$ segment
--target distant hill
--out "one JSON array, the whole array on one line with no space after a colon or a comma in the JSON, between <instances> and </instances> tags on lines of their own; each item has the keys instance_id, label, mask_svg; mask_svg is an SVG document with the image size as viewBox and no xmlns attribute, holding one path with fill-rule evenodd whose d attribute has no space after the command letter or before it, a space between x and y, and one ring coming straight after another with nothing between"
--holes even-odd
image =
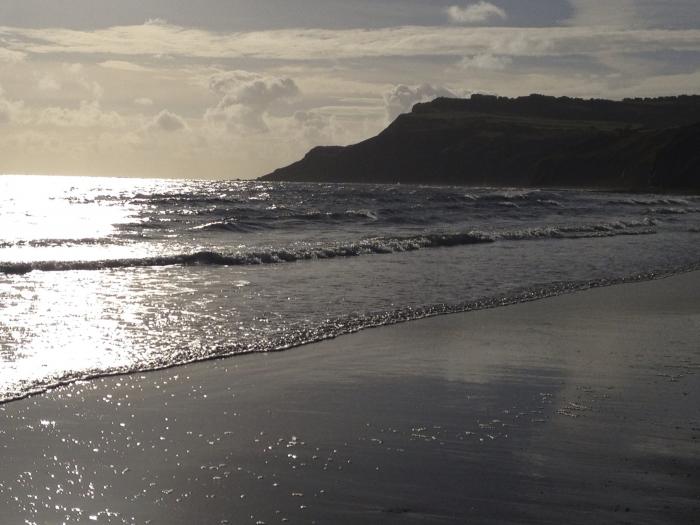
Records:
<instances>
[{"instance_id":1,"label":"distant hill","mask_svg":"<svg viewBox=\"0 0 700 525\"><path fill-rule=\"evenodd\" d=\"M700 96L686 96L608 101L534 95L514 99L474 94L469 100L440 98L429 103L417 104L411 113L402 115L377 136L348 147L315 147L301 160L263 177L271 181L301 181L540 187L574 187L644 191L700 191Z\"/></svg>"}]
</instances>

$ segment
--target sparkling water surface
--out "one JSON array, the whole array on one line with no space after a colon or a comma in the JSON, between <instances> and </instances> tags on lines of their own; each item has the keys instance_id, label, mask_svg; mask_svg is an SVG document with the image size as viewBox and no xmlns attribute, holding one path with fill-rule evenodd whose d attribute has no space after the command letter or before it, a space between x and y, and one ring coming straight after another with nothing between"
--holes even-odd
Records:
<instances>
[{"instance_id":1,"label":"sparkling water surface","mask_svg":"<svg viewBox=\"0 0 700 525\"><path fill-rule=\"evenodd\" d=\"M186 181L60 177L4 176L0 178L0 400L11 399L64 382L95 375L157 368L221 355L279 349L365 327L453 309L479 299L508 297L539 289L564 290L573 283L619 279L649 272L672 272L700 264L700 197L693 196L646 195L565 190L529 190L480 188L269 183L250 181Z\"/></svg>"}]
</instances>

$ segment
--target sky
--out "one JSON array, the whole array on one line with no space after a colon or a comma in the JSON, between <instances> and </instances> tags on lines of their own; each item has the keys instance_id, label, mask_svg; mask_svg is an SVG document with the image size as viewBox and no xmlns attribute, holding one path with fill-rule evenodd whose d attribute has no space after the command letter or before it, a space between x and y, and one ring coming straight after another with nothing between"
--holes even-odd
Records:
<instances>
[{"instance_id":1,"label":"sky","mask_svg":"<svg viewBox=\"0 0 700 525\"><path fill-rule=\"evenodd\" d=\"M610 99L700 93L700 4L695 0L200 0L3 0L0 4L0 173L230 179L256 177L301 158L312 146L354 143L374 135L416 103L440 96L466 97L475 92L514 96L536 93Z\"/></svg>"}]
</instances>

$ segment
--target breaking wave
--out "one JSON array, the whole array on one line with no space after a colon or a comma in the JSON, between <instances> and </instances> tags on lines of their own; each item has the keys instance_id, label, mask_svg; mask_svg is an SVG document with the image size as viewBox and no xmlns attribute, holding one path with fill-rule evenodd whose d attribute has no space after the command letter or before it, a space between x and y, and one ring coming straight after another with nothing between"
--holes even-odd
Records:
<instances>
[{"instance_id":1,"label":"breaking wave","mask_svg":"<svg viewBox=\"0 0 700 525\"><path fill-rule=\"evenodd\" d=\"M380 237L365 239L356 242L321 245L304 245L278 249L268 249L234 253L223 253L212 251L204 251L148 257L77 261L44 261L0 263L0 274L24 274L33 271L60 271L93 270L180 265L185 266L235 266L268 264L358 256L363 255L408 252L422 249L448 247L490 243L501 241L519 241L543 239L575 239L632 235L648 235L656 233L654 220L648 218L640 221L622 221L577 225L556 226L526 229L487 232L481 231L472 231L456 233L434 233L410 236ZM208 227L227 228L225 224L215 226L211 223Z\"/></svg>"},{"instance_id":2,"label":"breaking wave","mask_svg":"<svg viewBox=\"0 0 700 525\"><path fill-rule=\"evenodd\" d=\"M111 245L117 243L119 240L109 237L104 237L100 238L91 238L71 239L65 238L43 239L36 239L9 241L0 242L0 248L28 247L35 248L39 248L73 246L82 246Z\"/></svg>"},{"instance_id":3,"label":"breaking wave","mask_svg":"<svg viewBox=\"0 0 700 525\"><path fill-rule=\"evenodd\" d=\"M189 364L255 353L279 352L376 327L385 326L442 315L482 310L529 302L570 293L621 284L654 280L700 269L700 265L696 264L665 271L653 271L629 275L625 277L576 281L561 281L531 288L517 289L508 294L488 297L451 304L443 303L414 307L406 307L377 312L357 313L341 317L328 318L317 324L300 324L274 336L245 342L232 342L227 345L209 348L205 350L183 347L174 355L169 355L167 359L155 358L150 361L107 369L97 369L85 370L80 373L69 372L65 375L23 384L21 392L0 392L0 405L19 400L76 382L106 377L168 369ZM237 281L235 286L247 286L247 281Z\"/></svg>"}]
</instances>

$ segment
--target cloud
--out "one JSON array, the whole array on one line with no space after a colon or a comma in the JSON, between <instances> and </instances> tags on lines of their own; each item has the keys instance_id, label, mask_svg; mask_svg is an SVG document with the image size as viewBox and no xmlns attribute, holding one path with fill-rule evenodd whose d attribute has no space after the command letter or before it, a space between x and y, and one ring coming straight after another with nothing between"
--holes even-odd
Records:
<instances>
[{"instance_id":1,"label":"cloud","mask_svg":"<svg viewBox=\"0 0 700 525\"><path fill-rule=\"evenodd\" d=\"M14 103L3 98L0 98L0 125L9 123L13 121L18 109Z\"/></svg>"},{"instance_id":2,"label":"cloud","mask_svg":"<svg viewBox=\"0 0 700 525\"><path fill-rule=\"evenodd\" d=\"M126 26L89 31L61 29L27 29L0 27L0 36L12 38L14 47L28 53L95 54L129 56L169 55L175 57L206 58L253 58L287 60L333 60L359 58L409 56L463 56L487 53L526 56L585 54L612 52L646 52L670 49L681 51L700 51L700 30L632 29L618 29L599 25L532 28L514 27L449 27L407 26L376 29L329 30L325 29L294 29L229 33L217 33L162 24Z\"/></svg>"},{"instance_id":3,"label":"cloud","mask_svg":"<svg viewBox=\"0 0 700 525\"><path fill-rule=\"evenodd\" d=\"M144 25L149 26L167 26L168 24L167 20L163 18L157 17L155 18L151 18L147 19L144 23Z\"/></svg>"},{"instance_id":4,"label":"cloud","mask_svg":"<svg viewBox=\"0 0 700 525\"><path fill-rule=\"evenodd\" d=\"M209 89L214 93L222 97L217 105L206 110L205 119L214 123L222 123L231 131L243 128L263 132L269 130L264 119L265 114L273 103L297 96L300 92L294 80L288 77L279 77L265 76L245 71L236 70L216 73L209 78Z\"/></svg>"},{"instance_id":5,"label":"cloud","mask_svg":"<svg viewBox=\"0 0 700 525\"><path fill-rule=\"evenodd\" d=\"M55 107L49 107L40 111L36 124L60 127L85 128L119 128L124 126L124 120L119 113L112 111L104 111L101 106L98 100L92 101L81 101L79 108Z\"/></svg>"},{"instance_id":6,"label":"cloud","mask_svg":"<svg viewBox=\"0 0 700 525\"><path fill-rule=\"evenodd\" d=\"M237 103L235 97L224 96L216 106L206 110L204 116L205 120L216 125L224 125L227 130L231 132L250 131L265 132L270 131L264 119L264 111Z\"/></svg>"},{"instance_id":7,"label":"cloud","mask_svg":"<svg viewBox=\"0 0 700 525\"><path fill-rule=\"evenodd\" d=\"M16 63L24 61L26 58L26 53L18 51L12 50L6 48L0 47L0 63L4 62L7 63Z\"/></svg>"},{"instance_id":8,"label":"cloud","mask_svg":"<svg viewBox=\"0 0 700 525\"><path fill-rule=\"evenodd\" d=\"M494 70L499 71L504 70L514 62L511 57L507 56L487 54L481 54L470 57L466 57L461 60L460 65L462 68L469 69L473 69Z\"/></svg>"},{"instance_id":9,"label":"cloud","mask_svg":"<svg viewBox=\"0 0 700 525\"><path fill-rule=\"evenodd\" d=\"M209 79L209 89L215 93L231 97L238 103L253 106L266 107L275 100L297 95L300 91L294 81L288 77L265 77L256 73L238 70L233 71L221 72L212 75Z\"/></svg>"},{"instance_id":10,"label":"cloud","mask_svg":"<svg viewBox=\"0 0 700 525\"><path fill-rule=\"evenodd\" d=\"M485 1L480 2L463 7L454 5L447 8L446 11L449 19L452 23L461 24L469 24L482 23L496 18L503 19L507 18L506 11L495 5Z\"/></svg>"},{"instance_id":11,"label":"cloud","mask_svg":"<svg viewBox=\"0 0 700 525\"><path fill-rule=\"evenodd\" d=\"M332 139L332 117L313 110L308 111L298 111L294 113L293 120L305 141L310 144L329 143Z\"/></svg>"},{"instance_id":12,"label":"cloud","mask_svg":"<svg viewBox=\"0 0 700 525\"><path fill-rule=\"evenodd\" d=\"M638 21L641 4L652 0L634 0L634 10L623 0L619 18L601 3L588 2L588 15L573 24L551 27L492 27L502 19L493 15L480 25L448 24L443 7L453 4L466 11L480 0L453 0L425 7L440 26L403 26L363 29L292 29L230 33L180 27L159 20L148 24L87 30L0 28L0 71L5 73L3 83L11 93L0 97L0 147L25 132L56 142L55 153L45 155L47 169L69 172L88 169L70 161L71 151L85 151L97 172L169 175L206 165L209 173L229 177L233 165L245 176L262 173L301 156L311 145L353 143L373 135L399 114L410 110L414 104L440 96L462 96L462 84L478 91L514 96L535 92L571 96L619 98L630 94L647 95L698 92L698 68L694 58L700 50L700 29L680 29L658 23L656 31L642 24L625 22L632 14ZM5 146L0 159L6 171L13 159L33 167L41 156L29 145L24 148ZM36 85L49 76L62 86L59 92L40 92ZM506 9L510 19L518 23L513 0L489 0ZM239 66L249 71L216 71ZM433 81L433 85L413 85L424 79ZM99 141L102 154L93 153Z\"/></svg>"},{"instance_id":13,"label":"cloud","mask_svg":"<svg viewBox=\"0 0 700 525\"><path fill-rule=\"evenodd\" d=\"M18 119L20 113L24 107L24 103L21 101L13 101L6 98L2 85L0 85L0 125L8 124Z\"/></svg>"},{"instance_id":14,"label":"cloud","mask_svg":"<svg viewBox=\"0 0 700 525\"><path fill-rule=\"evenodd\" d=\"M54 80L64 92L68 92L75 95L77 92L77 88L86 92L82 95L78 95L85 99L85 95L91 99L96 100L103 98L104 93L104 89L101 84L86 77L86 68L80 63L76 62L74 63L62 63L59 76L60 80ZM44 87L51 91L55 86L51 85L51 78L54 78L52 74L44 74L45 83Z\"/></svg>"},{"instance_id":15,"label":"cloud","mask_svg":"<svg viewBox=\"0 0 700 525\"><path fill-rule=\"evenodd\" d=\"M79 75L83 70L84 69L82 64L80 63L65 63L67 64L63 64L63 68L71 74L74 75Z\"/></svg>"},{"instance_id":16,"label":"cloud","mask_svg":"<svg viewBox=\"0 0 700 525\"><path fill-rule=\"evenodd\" d=\"M89 92L92 97L97 100L102 98L104 94L104 89L101 84L95 81L91 81L81 78L79 81L81 86Z\"/></svg>"},{"instance_id":17,"label":"cloud","mask_svg":"<svg viewBox=\"0 0 700 525\"><path fill-rule=\"evenodd\" d=\"M403 84L394 86L391 90L384 94L385 107L388 121L392 121L401 114L410 111L416 103L423 102L428 102L439 97L450 97L454 98L459 96L456 92L448 88L441 86L435 86L425 83L419 85L411 86Z\"/></svg>"},{"instance_id":18,"label":"cloud","mask_svg":"<svg viewBox=\"0 0 700 525\"><path fill-rule=\"evenodd\" d=\"M47 74L41 77L38 83L38 88L42 91L57 91L61 89L61 84L52 76Z\"/></svg>"},{"instance_id":19,"label":"cloud","mask_svg":"<svg viewBox=\"0 0 700 525\"><path fill-rule=\"evenodd\" d=\"M149 71L149 68L147 68L132 62L117 60L109 60L99 63L98 65L104 68L120 70L125 71L142 72Z\"/></svg>"},{"instance_id":20,"label":"cloud","mask_svg":"<svg viewBox=\"0 0 700 525\"><path fill-rule=\"evenodd\" d=\"M242 70L235 70L231 71L221 71L214 74L210 75L207 81L208 87L211 91L219 95L224 95L244 84L258 80L262 77L258 74Z\"/></svg>"},{"instance_id":21,"label":"cloud","mask_svg":"<svg viewBox=\"0 0 700 525\"><path fill-rule=\"evenodd\" d=\"M156 130L156 131L173 132L179 131L187 129L187 125L183 118L178 115L167 110L163 110L157 115L146 125L146 129L151 131Z\"/></svg>"}]
</instances>

